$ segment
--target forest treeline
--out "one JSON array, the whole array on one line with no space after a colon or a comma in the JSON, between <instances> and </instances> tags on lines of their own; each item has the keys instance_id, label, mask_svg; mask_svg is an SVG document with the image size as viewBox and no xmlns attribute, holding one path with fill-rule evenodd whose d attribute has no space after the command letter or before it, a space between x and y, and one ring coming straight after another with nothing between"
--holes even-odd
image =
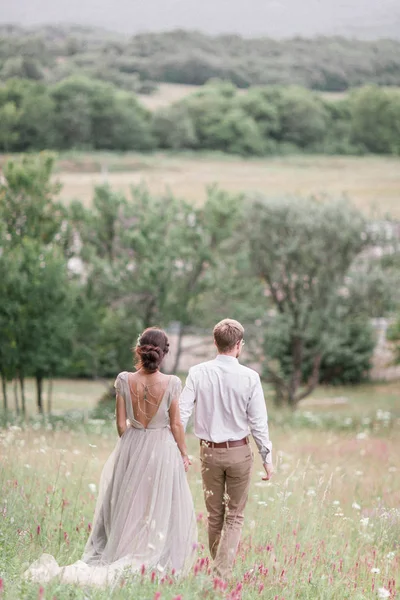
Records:
<instances>
[{"instance_id":1,"label":"forest treeline","mask_svg":"<svg viewBox=\"0 0 400 600\"><path fill-rule=\"evenodd\" d=\"M0 152L23 152L47 149L62 150L75 149L88 150L147 151L160 149L218 151L249 156L260 156L302 151L313 153L340 154L400 154L400 90L373 86L358 88L338 99L324 98L319 93L296 86L266 86L240 90L231 83L215 80L199 88L197 92L167 107L151 113L146 109L135 94L108 83L82 76L72 76L54 84L23 79L12 78L0 86Z\"/></svg>"},{"instance_id":2,"label":"forest treeline","mask_svg":"<svg viewBox=\"0 0 400 600\"><path fill-rule=\"evenodd\" d=\"M54 83L73 75L82 75L106 81L125 89L141 92L150 92L154 87L154 82L163 82L202 85L212 78L223 79L243 88L255 85L297 85L312 89L326 91L341 91L367 84L390 86L400 86L400 40L363 41L338 37L295 38L284 40L267 38L249 39L236 35L211 36L197 32L177 30L163 33L145 33L131 37L87 27L69 26L53 26L26 28L4 24L0 28L0 79L4 81L11 77L21 77Z\"/></svg>"}]
</instances>

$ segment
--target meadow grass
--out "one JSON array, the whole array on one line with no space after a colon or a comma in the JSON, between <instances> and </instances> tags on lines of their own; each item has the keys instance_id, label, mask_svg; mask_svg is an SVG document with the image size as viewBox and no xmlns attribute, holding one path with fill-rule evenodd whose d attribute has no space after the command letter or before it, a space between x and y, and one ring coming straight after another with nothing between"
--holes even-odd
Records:
<instances>
[{"instance_id":1,"label":"meadow grass","mask_svg":"<svg viewBox=\"0 0 400 600\"><path fill-rule=\"evenodd\" d=\"M146 184L153 193L160 194L171 191L176 195L195 203L204 202L206 187L215 184L232 193L244 193L250 196L254 195L302 197L312 195L322 198L346 196L358 207L369 214L382 216L388 213L398 218L400 214L400 159L396 157L340 157L297 155L284 157L252 158L247 159L219 154L184 153L180 154L156 153L151 155L102 153L81 154L70 153L59 157L57 179L64 185L60 197L67 202L73 199L79 199L87 205L91 204L94 186L107 182L116 190L129 196L132 185Z\"/></svg>"},{"instance_id":2,"label":"meadow grass","mask_svg":"<svg viewBox=\"0 0 400 600\"><path fill-rule=\"evenodd\" d=\"M188 441L193 464L188 475L197 513L200 542L198 561L190 576L184 581L175 581L170 575L158 576L149 572L125 580L114 590L102 590L63 585L56 581L42 586L20 580L24 569L44 551L55 555L60 564L68 564L80 558L91 524L100 472L116 441L115 425L108 419L65 420L51 421L45 419L6 428L0 433L0 594L6 599L81 599L132 598L136 600L211 598L233 600L263 598L275 600L314 599L366 599L397 596L400 573L400 464L400 383L337 389L322 388L296 418L270 410L277 473L271 482L261 482L261 460L256 458L242 541L234 569L234 579L226 586L212 575L206 541L206 520L202 492L197 440L189 434ZM54 408L64 406L75 388L83 403L84 393L77 383L64 381L55 383ZM88 385L85 389L88 406L94 406L98 389ZM352 421L340 429L324 419L326 414L335 414L336 422ZM327 404L340 397L349 400L344 404ZM375 415L371 422L361 422Z\"/></svg>"}]
</instances>

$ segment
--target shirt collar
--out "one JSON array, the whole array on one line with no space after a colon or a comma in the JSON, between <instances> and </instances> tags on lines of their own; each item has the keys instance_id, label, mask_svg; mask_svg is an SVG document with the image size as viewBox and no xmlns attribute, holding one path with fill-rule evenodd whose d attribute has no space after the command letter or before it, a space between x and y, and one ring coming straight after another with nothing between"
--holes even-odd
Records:
<instances>
[{"instance_id":1,"label":"shirt collar","mask_svg":"<svg viewBox=\"0 0 400 600\"><path fill-rule=\"evenodd\" d=\"M218 353L215 360L225 362L238 362L238 359L235 357L227 355L219 354Z\"/></svg>"}]
</instances>

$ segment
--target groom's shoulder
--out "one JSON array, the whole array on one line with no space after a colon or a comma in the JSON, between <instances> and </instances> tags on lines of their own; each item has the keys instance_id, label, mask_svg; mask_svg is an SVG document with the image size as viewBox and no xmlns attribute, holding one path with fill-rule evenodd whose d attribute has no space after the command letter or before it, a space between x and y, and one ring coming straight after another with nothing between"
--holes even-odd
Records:
<instances>
[{"instance_id":1,"label":"groom's shoulder","mask_svg":"<svg viewBox=\"0 0 400 600\"><path fill-rule=\"evenodd\" d=\"M215 359L213 360L205 361L201 363L199 363L190 367L189 372L192 376L193 375L199 372L210 369L215 363Z\"/></svg>"},{"instance_id":2,"label":"groom's shoulder","mask_svg":"<svg viewBox=\"0 0 400 600\"><path fill-rule=\"evenodd\" d=\"M253 381L255 382L260 379L258 372L253 369L239 363L239 369L241 374L248 377L249 378Z\"/></svg>"}]
</instances>

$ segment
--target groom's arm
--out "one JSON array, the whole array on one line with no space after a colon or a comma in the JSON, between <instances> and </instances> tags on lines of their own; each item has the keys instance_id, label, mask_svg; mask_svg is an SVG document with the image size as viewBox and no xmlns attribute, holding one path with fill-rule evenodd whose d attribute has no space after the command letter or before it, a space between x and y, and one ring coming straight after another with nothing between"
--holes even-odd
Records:
<instances>
[{"instance_id":1,"label":"groom's arm","mask_svg":"<svg viewBox=\"0 0 400 600\"><path fill-rule=\"evenodd\" d=\"M269 438L268 418L265 400L260 378L257 373L257 379L252 389L247 411L248 420L251 433L256 443L264 465L272 464L272 444Z\"/></svg>"},{"instance_id":2,"label":"groom's arm","mask_svg":"<svg viewBox=\"0 0 400 600\"><path fill-rule=\"evenodd\" d=\"M186 430L187 425L194 408L195 400L196 402L195 387L193 377L190 369L185 384L185 385L180 397L179 404L180 413L181 417L181 421L183 425L185 430Z\"/></svg>"}]
</instances>

